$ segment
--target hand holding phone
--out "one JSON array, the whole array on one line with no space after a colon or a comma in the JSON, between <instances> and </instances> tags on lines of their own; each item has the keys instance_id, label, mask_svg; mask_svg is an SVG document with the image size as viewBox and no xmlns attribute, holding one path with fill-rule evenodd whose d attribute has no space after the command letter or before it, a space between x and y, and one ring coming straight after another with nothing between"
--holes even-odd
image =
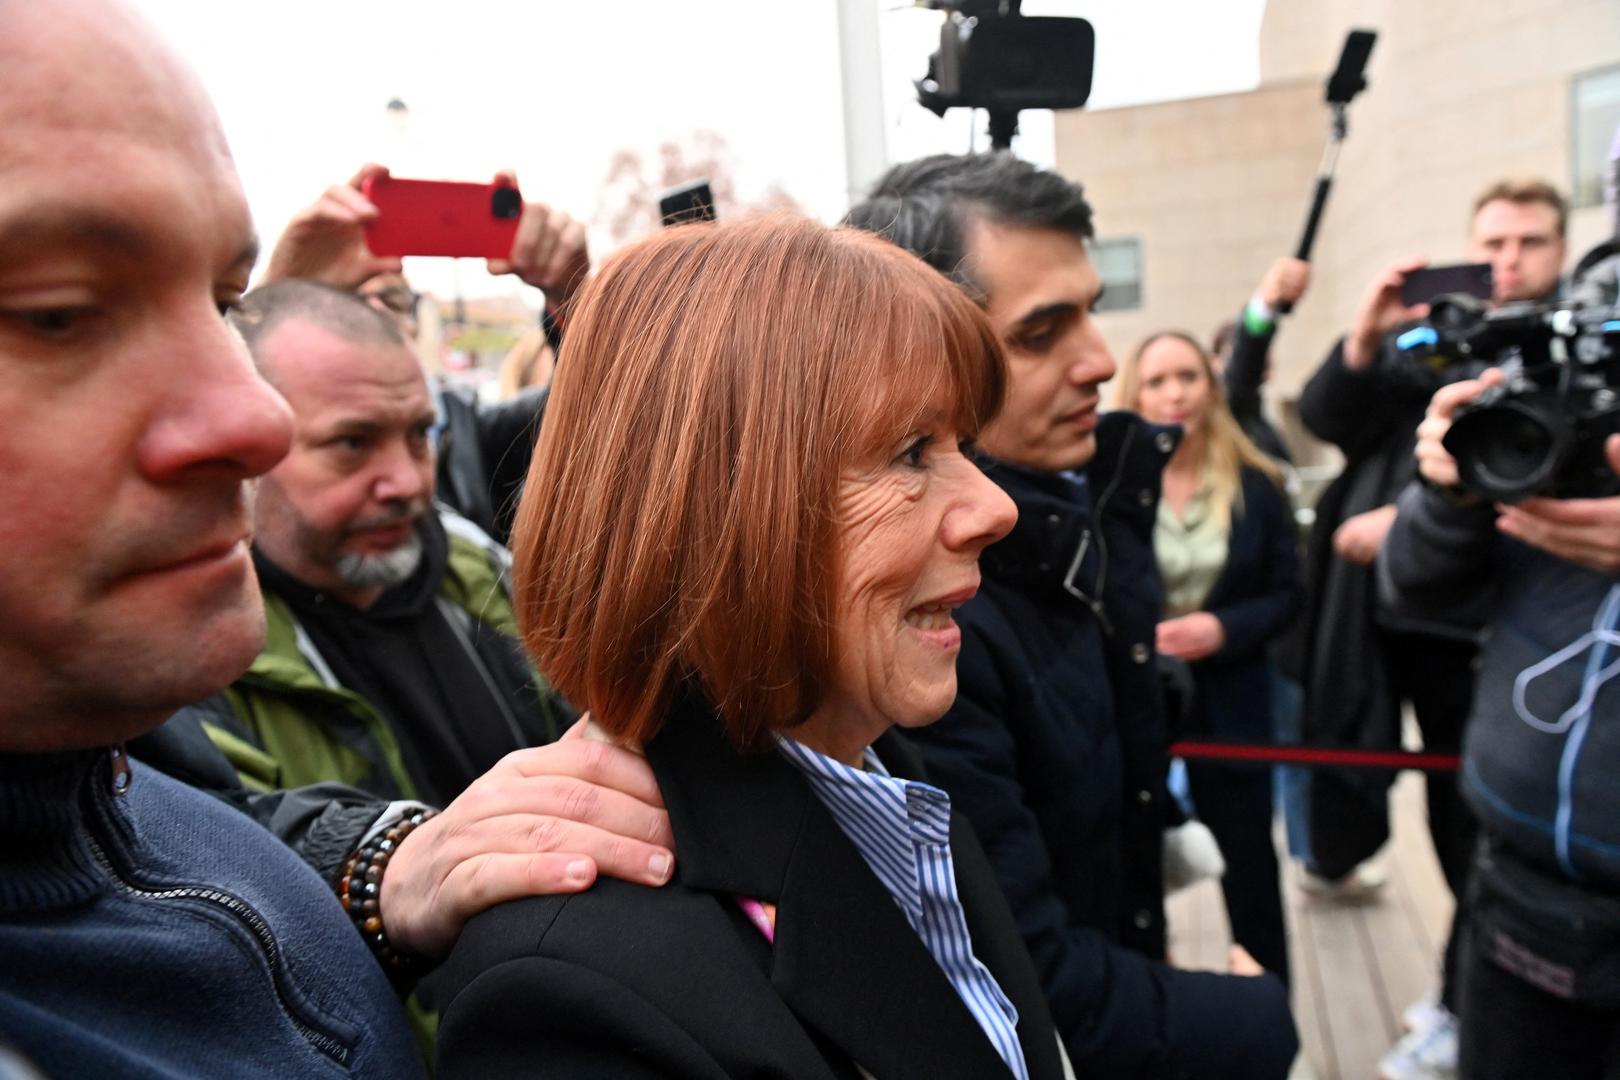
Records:
<instances>
[{"instance_id":1,"label":"hand holding phone","mask_svg":"<svg viewBox=\"0 0 1620 1080\"><path fill-rule=\"evenodd\" d=\"M376 209L361 193L369 178L388 174L385 166L367 163L347 183L330 186L315 202L296 213L272 247L260 284L289 279L315 280L348 292L378 274L398 273L401 269L400 259L375 255L365 245L365 227L376 215Z\"/></svg>"},{"instance_id":2,"label":"hand holding phone","mask_svg":"<svg viewBox=\"0 0 1620 1080\"><path fill-rule=\"evenodd\" d=\"M525 202L516 237L508 258L488 260L487 271L494 275L509 274L544 292L548 309L556 313L567 303L585 281L591 267L585 224L557 207L537 202ZM504 171L496 174L496 181L517 185L516 173Z\"/></svg>"},{"instance_id":3,"label":"hand holding phone","mask_svg":"<svg viewBox=\"0 0 1620 1080\"><path fill-rule=\"evenodd\" d=\"M486 184L444 181L410 180L381 175L367 177L361 191L378 212L365 228L366 247L376 256L404 256L408 255L505 259L511 255L523 209L523 198L515 183L502 178Z\"/></svg>"}]
</instances>

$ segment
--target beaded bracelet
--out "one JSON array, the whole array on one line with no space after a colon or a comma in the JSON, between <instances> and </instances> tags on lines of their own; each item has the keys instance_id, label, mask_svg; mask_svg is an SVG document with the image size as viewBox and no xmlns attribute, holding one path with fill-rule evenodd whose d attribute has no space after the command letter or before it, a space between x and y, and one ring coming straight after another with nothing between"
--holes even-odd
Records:
<instances>
[{"instance_id":1,"label":"beaded bracelet","mask_svg":"<svg viewBox=\"0 0 1620 1080\"><path fill-rule=\"evenodd\" d=\"M423 958L396 948L389 940L382 918L379 901L382 877L393 854L406 836L438 812L434 809L422 807L379 834L365 841L346 862L338 880L337 890L340 902L383 969L395 983L408 982L425 962Z\"/></svg>"}]
</instances>

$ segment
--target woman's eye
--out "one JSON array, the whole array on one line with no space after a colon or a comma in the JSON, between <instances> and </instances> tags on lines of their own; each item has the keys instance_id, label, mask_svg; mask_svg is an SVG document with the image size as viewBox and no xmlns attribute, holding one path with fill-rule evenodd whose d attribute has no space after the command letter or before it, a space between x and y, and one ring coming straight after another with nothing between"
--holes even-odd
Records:
<instances>
[{"instance_id":1,"label":"woman's eye","mask_svg":"<svg viewBox=\"0 0 1620 1080\"><path fill-rule=\"evenodd\" d=\"M932 436L922 436L910 444L902 453L901 459L904 463L913 468L921 468L924 464L924 455L932 440Z\"/></svg>"}]
</instances>

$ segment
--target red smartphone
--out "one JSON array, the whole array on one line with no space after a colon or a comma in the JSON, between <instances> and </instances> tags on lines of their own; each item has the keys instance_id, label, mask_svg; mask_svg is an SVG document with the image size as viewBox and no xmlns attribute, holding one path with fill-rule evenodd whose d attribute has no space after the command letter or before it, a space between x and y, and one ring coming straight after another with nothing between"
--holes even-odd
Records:
<instances>
[{"instance_id":1,"label":"red smartphone","mask_svg":"<svg viewBox=\"0 0 1620 1080\"><path fill-rule=\"evenodd\" d=\"M378 216L365 226L365 244L377 256L442 256L504 259L510 257L523 205L521 192L510 184L414 180L377 176L364 180L361 192L378 208Z\"/></svg>"}]
</instances>

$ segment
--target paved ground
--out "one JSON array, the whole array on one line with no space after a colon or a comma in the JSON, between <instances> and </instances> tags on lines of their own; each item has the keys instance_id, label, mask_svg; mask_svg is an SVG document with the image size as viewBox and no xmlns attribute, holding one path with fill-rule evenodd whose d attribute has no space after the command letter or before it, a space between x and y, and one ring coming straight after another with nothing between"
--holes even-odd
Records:
<instances>
[{"instance_id":1,"label":"paved ground","mask_svg":"<svg viewBox=\"0 0 1620 1080\"><path fill-rule=\"evenodd\" d=\"M1318 1080L1373 1080L1378 1059L1400 1035L1399 1018L1404 1007L1437 985L1439 957L1450 920L1452 901L1432 852L1426 829L1422 778L1407 772L1398 781L1393 792L1394 838L1379 857L1390 878L1376 902L1354 905L1327 902L1303 894L1292 867L1284 871L1290 934L1294 1009L1309 1063ZM1174 896L1168 902L1172 954L1179 966L1223 970L1230 937L1218 884L1208 881Z\"/></svg>"}]
</instances>

